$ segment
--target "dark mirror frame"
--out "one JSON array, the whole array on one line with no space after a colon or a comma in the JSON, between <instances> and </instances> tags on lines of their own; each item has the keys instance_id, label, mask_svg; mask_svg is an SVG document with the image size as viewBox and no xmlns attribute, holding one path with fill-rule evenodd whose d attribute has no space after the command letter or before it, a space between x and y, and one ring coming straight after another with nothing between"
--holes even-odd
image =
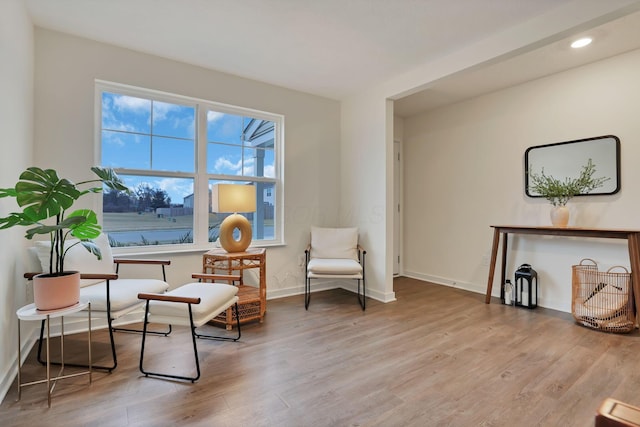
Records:
<instances>
[{"instance_id":1,"label":"dark mirror frame","mask_svg":"<svg viewBox=\"0 0 640 427\"><path fill-rule=\"evenodd\" d=\"M532 194L529 190L529 168L532 167L535 173L540 173L543 167L546 174L562 181L566 178L577 178L582 168L587 162L591 158L595 167L594 177L606 176L610 178L603 187L587 194L580 194L576 196L609 195L617 193L620 189L620 139L612 134L602 136L530 147L525 152L525 194L530 197L544 197L538 194Z\"/></svg>"}]
</instances>

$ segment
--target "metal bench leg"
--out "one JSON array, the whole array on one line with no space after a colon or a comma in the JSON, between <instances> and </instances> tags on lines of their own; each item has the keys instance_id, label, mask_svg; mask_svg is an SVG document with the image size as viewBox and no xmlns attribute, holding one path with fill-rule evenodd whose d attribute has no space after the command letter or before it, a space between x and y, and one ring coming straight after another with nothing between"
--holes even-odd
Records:
<instances>
[{"instance_id":1,"label":"metal bench leg","mask_svg":"<svg viewBox=\"0 0 640 427\"><path fill-rule=\"evenodd\" d=\"M238 341L241 336L239 309L236 301L235 306L238 333L236 337L227 337L198 334L193 321L192 310L191 304L188 304L189 317L190 321L190 326L196 369L196 376L190 377L149 371L145 371L143 366L144 356L144 350L146 339L148 322L146 320L148 317L150 300L147 300L145 307L145 320L142 333L142 340L140 357L139 370L146 376L151 376L176 379L191 381L193 383L199 379L201 374L199 360L196 338L201 338L205 339L229 341Z\"/></svg>"},{"instance_id":2,"label":"metal bench leg","mask_svg":"<svg viewBox=\"0 0 640 427\"><path fill-rule=\"evenodd\" d=\"M200 334L194 331L194 335L198 338L205 339L225 341L237 341L241 338L240 315L238 304L236 301L234 309L236 313L236 318L237 330L238 332L237 337L217 336L208 335L204 334Z\"/></svg>"},{"instance_id":3,"label":"metal bench leg","mask_svg":"<svg viewBox=\"0 0 640 427\"><path fill-rule=\"evenodd\" d=\"M191 377L155 372L145 371L143 366L144 360L144 351L146 339L148 322L147 319L149 311L149 304L150 300L147 300L145 306L145 320L143 325L141 349L139 367L140 371L146 376L152 375L152 376L176 379L192 381L192 383L199 379L200 375L200 369L197 349L195 329L193 322L191 303L188 305L191 333L195 359L196 371L196 376Z\"/></svg>"}]
</instances>

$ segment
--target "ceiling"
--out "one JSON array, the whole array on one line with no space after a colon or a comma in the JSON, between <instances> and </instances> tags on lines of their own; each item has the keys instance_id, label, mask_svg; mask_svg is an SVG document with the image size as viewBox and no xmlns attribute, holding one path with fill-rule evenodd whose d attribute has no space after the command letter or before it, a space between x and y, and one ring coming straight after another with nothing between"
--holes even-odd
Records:
<instances>
[{"instance_id":1,"label":"ceiling","mask_svg":"<svg viewBox=\"0 0 640 427\"><path fill-rule=\"evenodd\" d=\"M498 33L565 6L575 4L575 0L219 0L24 0L35 25L260 81L338 100L376 85ZM423 91L395 101L395 114L405 116L498 89L636 48L640 45L640 13L604 25L596 31L596 41L582 52L571 52L559 41L523 55L445 78L430 85ZM630 0L607 0L625 5Z\"/></svg>"},{"instance_id":2,"label":"ceiling","mask_svg":"<svg viewBox=\"0 0 640 427\"><path fill-rule=\"evenodd\" d=\"M394 105L394 114L405 117L418 113L526 82L640 48L640 12L636 12L597 27L577 33L520 55L474 69L449 76L433 83L419 92L396 101ZM590 45L581 49L572 49L570 43L583 36L589 36L594 40Z\"/></svg>"}]
</instances>

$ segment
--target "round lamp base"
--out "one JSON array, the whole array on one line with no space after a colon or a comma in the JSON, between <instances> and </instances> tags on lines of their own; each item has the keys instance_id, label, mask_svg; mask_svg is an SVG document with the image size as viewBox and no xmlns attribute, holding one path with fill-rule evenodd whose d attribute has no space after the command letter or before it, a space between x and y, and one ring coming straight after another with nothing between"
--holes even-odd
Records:
<instances>
[{"instance_id":1,"label":"round lamp base","mask_svg":"<svg viewBox=\"0 0 640 427\"><path fill-rule=\"evenodd\" d=\"M220 226L219 242L222 248L231 253L246 251L250 244L252 239L252 232L251 225L247 218L238 214L232 214L223 220ZM235 229L240 230L240 238L236 241L233 236Z\"/></svg>"}]
</instances>

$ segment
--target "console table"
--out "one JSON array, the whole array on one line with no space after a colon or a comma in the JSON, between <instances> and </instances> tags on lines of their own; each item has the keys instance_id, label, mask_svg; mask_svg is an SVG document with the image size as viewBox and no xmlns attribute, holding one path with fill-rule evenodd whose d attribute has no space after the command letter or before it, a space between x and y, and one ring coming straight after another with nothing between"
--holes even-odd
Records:
<instances>
[{"instance_id":1,"label":"console table","mask_svg":"<svg viewBox=\"0 0 640 427\"><path fill-rule=\"evenodd\" d=\"M238 271L240 276L240 282L238 286L238 303L241 323L252 320L259 320L262 324L266 309L266 248L249 248L244 252L230 253L223 249L215 248L203 254L203 273L215 273L222 270L226 274L232 275L234 271ZM244 269L259 268L259 288L244 285L243 277ZM231 307L212 320L212 322L226 325L226 330L231 330L235 322L232 307Z\"/></svg>"},{"instance_id":2,"label":"console table","mask_svg":"<svg viewBox=\"0 0 640 427\"><path fill-rule=\"evenodd\" d=\"M505 283L506 275L507 251L509 234L525 234L592 238L627 239L634 299L636 309L640 308L640 230L606 229L569 227L565 228L553 227L491 225L494 230L489 271L485 302L490 303L500 236L503 235L502 254L501 284ZM504 290L501 286L501 300L504 301Z\"/></svg>"}]
</instances>

